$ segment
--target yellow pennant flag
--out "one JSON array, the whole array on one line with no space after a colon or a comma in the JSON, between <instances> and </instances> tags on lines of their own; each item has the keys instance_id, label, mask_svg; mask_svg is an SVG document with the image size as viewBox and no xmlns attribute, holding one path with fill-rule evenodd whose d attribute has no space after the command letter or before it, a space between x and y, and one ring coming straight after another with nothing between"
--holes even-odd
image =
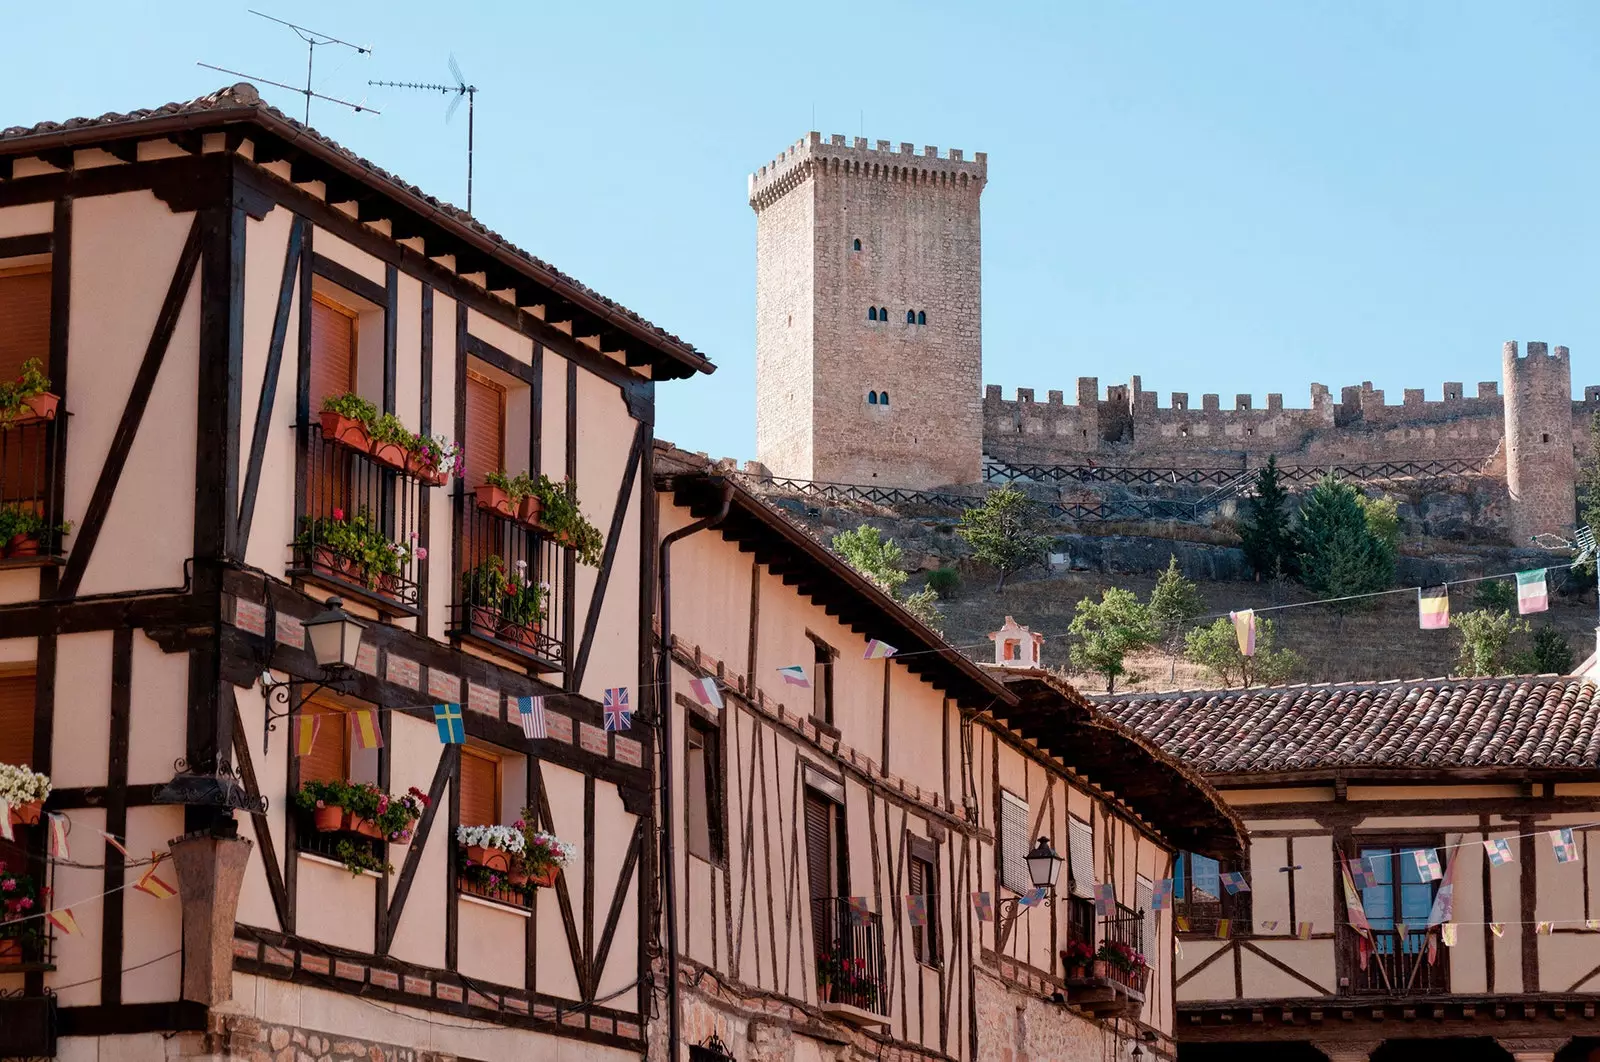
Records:
<instances>
[{"instance_id":1,"label":"yellow pennant flag","mask_svg":"<svg viewBox=\"0 0 1600 1062\"><path fill-rule=\"evenodd\" d=\"M1553 924L1549 921L1539 921L1536 925L1536 935L1551 935L1553 932Z\"/></svg>"},{"instance_id":2,"label":"yellow pennant flag","mask_svg":"<svg viewBox=\"0 0 1600 1062\"><path fill-rule=\"evenodd\" d=\"M1216 927L1216 939L1228 939L1231 932L1231 919L1218 919Z\"/></svg>"},{"instance_id":3,"label":"yellow pennant flag","mask_svg":"<svg viewBox=\"0 0 1600 1062\"><path fill-rule=\"evenodd\" d=\"M297 756L302 757L311 755L322 725L323 717L320 713L315 715L301 715L297 720Z\"/></svg>"},{"instance_id":4,"label":"yellow pennant flag","mask_svg":"<svg viewBox=\"0 0 1600 1062\"><path fill-rule=\"evenodd\" d=\"M177 890L157 875L157 865L152 865L139 880L134 884L133 888L161 900L171 898L177 895Z\"/></svg>"},{"instance_id":5,"label":"yellow pennant flag","mask_svg":"<svg viewBox=\"0 0 1600 1062\"><path fill-rule=\"evenodd\" d=\"M1505 924L1500 922L1490 923L1490 929L1494 936L1498 938L1504 936L1505 928Z\"/></svg>"},{"instance_id":6,"label":"yellow pennant flag","mask_svg":"<svg viewBox=\"0 0 1600 1062\"><path fill-rule=\"evenodd\" d=\"M1177 931L1186 932L1190 931L1191 925L1189 917L1182 915L1177 915L1175 919Z\"/></svg>"},{"instance_id":7,"label":"yellow pennant flag","mask_svg":"<svg viewBox=\"0 0 1600 1062\"><path fill-rule=\"evenodd\" d=\"M69 907L47 912L45 916L46 921L57 927L64 933L71 935L79 934L80 930Z\"/></svg>"},{"instance_id":8,"label":"yellow pennant flag","mask_svg":"<svg viewBox=\"0 0 1600 1062\"><path fill-rule=\"evenodd\" d=\"M1600 931L1600 919L1589 919L1585 921L1585 929L1592 931Z\"/></svg>"},{"instance_id":9,"label":"yellow pennant flag","mask_svg":"<svg viewBox=\"0 0 1600 1062\"><path fill-rule=\"evenodd\" d=\"M1454 923L1443 923L1440 927L1442 941L1446 946L1455 947L1457 939L1457 925Z\"/></svg>"},{"instance_id":10,"label":"yellow pennant flag","mask_svg":"<svg viewBox=\"0 0 1600 1062\"><path fill-rule=\"evenodd\" d=\"M357 746L366 750L382 748L384 744L375 708L360 708L350 711L352 732Z\"/></svg>"}]
</instances>

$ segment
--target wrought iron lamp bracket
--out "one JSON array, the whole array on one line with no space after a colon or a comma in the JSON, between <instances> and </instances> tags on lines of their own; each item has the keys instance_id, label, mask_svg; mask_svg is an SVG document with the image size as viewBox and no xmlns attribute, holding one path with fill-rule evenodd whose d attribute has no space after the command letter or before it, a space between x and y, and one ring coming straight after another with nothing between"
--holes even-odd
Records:
<instances>
[{"instance_id":1,"label":"wrought iron lamp bracket","mask_svg":"<svg viewBox=\"0 0 1600 1062\"><path fill-rule=\"evenodd\" d=\"M1002 898L996 906L995 914L997 928L996 951L1003 951L1011 933L1024 910L1031 910L1037 907L1048 907L1053 909L1055 905L1055 893L1047 893L1043 898L1025 906L1021 903L1022 897L1015 896Z\"/></svg>"},{"instance_id":2,"label":"wrought iron lamp bracket","mask_svg":"<svg viewBox=\"0 0 1600 1062\"><path fill-rule=\"evenodd\" d=\"M320 691L329 690L341 693L350 693L354 680L347 667L324 668L322 674L310 688L297 697L293 696L293 687L306 685L309 680L292 679L276 680L269 671L264 671L260 680L260 688L265 699L263 737L263 755L269 751L271 733L276 731L276 722L291 717ZM273 711L274 702L284 706L280 711Z\"/></svg>"}]
</instances>

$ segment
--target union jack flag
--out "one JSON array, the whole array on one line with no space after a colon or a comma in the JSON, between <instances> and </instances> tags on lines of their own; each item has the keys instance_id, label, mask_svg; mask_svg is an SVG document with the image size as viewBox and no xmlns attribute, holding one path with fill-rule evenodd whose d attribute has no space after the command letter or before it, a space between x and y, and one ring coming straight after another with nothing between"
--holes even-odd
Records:
<instances>
[{"instance_id":1,"label":"union jack flag","mask_svg":"<svg viewBox=\"0 0 1600 1062\"><path fill-rule=\"evenodd\" d=\"M630 730L632 713L627 687L609 688L604 691L602 704L603 712L604 729L610 733Z\"/></svg>"}]
</instances>

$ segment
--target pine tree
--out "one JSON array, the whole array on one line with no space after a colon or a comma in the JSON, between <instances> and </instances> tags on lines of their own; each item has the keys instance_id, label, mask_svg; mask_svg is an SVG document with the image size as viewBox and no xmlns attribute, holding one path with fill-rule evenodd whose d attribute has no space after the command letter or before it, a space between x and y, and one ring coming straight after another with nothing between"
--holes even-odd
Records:
<instances>
[{"instance_id":1,"label":"pine tree","mask_svg":"<svg viewBox=\"0 0 1600 1062\"><path fill-rule=\"evenodd\" d=\"M1245 500L1240 525L1241 546L1259 578L1296 575L1296 535L1291 522L1289 495L1280 482L1274 454L1257 475L1254 496Z\"/></svg>"},{"instance_id":2,"label":"pine tree","mask_svg":"<svg viewBox=\"0 0 1600 1062\"><path fill-rule=\"evenodd\" d=\"M1590 453L1580 464L1577 477L1578 495L1578 519L1580 525L1586 525L1600 534L1600 411L1596 411L1590 423ZM1595 580L1596 565L1595 558L1591 557L1573 568L1574 573L1590 580Z\"/></svg>"},{"instance_id":3,"label":"pine tree","mask_svg":"<svg viewBox=\"0 0 1600 1062\"><path fill-rule=\"evenodd\" d=\"M1303 584L1320 598L1338 598L1375 592L1392 586L1395 574L1395 552L1382 527L1375 531L1368 517L1368 509L1354 487L1329 474L1319 481L1307 495L1300 512L1300 577ZM1340 613L1350 610L1352 602L1332 605Z\"/></svg>"},{"instance_id":4,"label":"pine tree","mask_svg":"<svg viewBox=\"0 0 1600 1062\"><path fill-rule=\"evenodd\" d=\"M963 511L955 533L973 547L975 557L999 571L996 593L1002 589L1009 574L1040 561L1050 540L1043 530L1039 507L1020 490L1010 485L989 491L981 505Z\"/></svg>"},{"instance_id":5,"label":"pine tree","mask_svg":"<svg viewBox=\"0 0 1600 1062\"><path fill-rule=\"evenodd\" d=\"M1161 643L1168 653L1171 663L1171 678L1175 680L1176 660L1183 649L1185 633L1204 609L1195 583L1185 577L1179 569L1174 555L1169 555L1169 566L1160 576L1152 592L1148 606L1150 615Z\"/></svg>"}]
</instances>

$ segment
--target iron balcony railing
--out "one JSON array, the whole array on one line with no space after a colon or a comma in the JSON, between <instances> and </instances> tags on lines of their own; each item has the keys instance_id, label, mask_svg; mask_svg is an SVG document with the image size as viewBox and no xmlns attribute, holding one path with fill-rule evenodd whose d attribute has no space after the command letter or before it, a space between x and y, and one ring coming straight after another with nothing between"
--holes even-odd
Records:
<instances>
[{"instance_id":1,"label":"iron balcony railing","mask_svg":"<svg viewBox=\"0 0 1600 1062\"><path fill-rule=\"evenodd\" d=\"M1438 928L1381 926L1374 925L1371 937L1365 940L1354 929L1341 929L1341 945L1346 954L1350 994L1402 996L1432 995L1449 992L1449 961L1447 950L1440 941Z\"/></svg>"},{"instance_id":2,"label":"iron balcony railing","mask_svg":"<svg viewBox=\"0 0 1600 1062\"><path fill-rule=\"evenodd\" d=\"M844 1004L877 1014L888 1014L887 985L881 919L880 914L853 909L845 898L831 897L811 901L818 951L816 959L819 997L823 1002Z\"/></svg>"},{"instance_id":3,"label":"iron balcony railing","mask_svg":"<svg viewBox=\"0 0 1600 1062\"><path fill-rule=\"evenodd\" d=\"M59 419L37 419L0 428L0 525L5 528L0 543L0 566L18 566L59 561L65 553L65 535L59 501L53 488L55 470L60 467L65 414Z\"/></svg>"},{"instance_id":4,"label":"iron balcony railing","mask_svg":"<svg viewBox=\"0 0 1600 1062\"><path fill-rule=\"evenodd\" d=\"M309 576L391 613L416 614L419 610L418 552L423 484L416 477L378 462L372 456L324 437L317 423L303 426L302 485L298 504L291 576Z\"/></svg>"},{"instance_id":5,"label":"iron balcony railing","mask_svg":"<svg viewBox=\"0 0 1600 1062\"><path fill-rule=\"evenodd\" d=\"M474 493L458 488L455 498L457 544L455 588L451 613L451 636L478 640L500 651L509 652L544 671L561 671L564 666L564 604L568 592L566 550L541 528L479 505Z\"/></svg>"}]
</instances>

